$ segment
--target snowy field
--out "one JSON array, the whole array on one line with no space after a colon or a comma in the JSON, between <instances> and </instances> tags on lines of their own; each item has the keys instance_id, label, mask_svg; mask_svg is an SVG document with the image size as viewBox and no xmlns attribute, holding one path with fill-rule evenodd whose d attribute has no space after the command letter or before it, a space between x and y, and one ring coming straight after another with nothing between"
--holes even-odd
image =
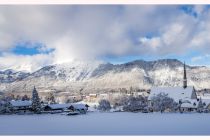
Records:
<instances>
[{"instance_id":1,"label":"snowy field","mask_svg":"<svg viewBox=\"0 0 210 140\"><path fill-rule=\"evenodd\" d=\"M200 114L196 113L186 114L176 114L166 113L162 114L158 113L150 113L146 114L142 113L128 113L124 112L112 113L99 113L95 112L93 113L89 113L85 115L69 116L58 114L24 115L0 115L0 135L210 135L210 114Z\"/></svg>"}]
</instances>

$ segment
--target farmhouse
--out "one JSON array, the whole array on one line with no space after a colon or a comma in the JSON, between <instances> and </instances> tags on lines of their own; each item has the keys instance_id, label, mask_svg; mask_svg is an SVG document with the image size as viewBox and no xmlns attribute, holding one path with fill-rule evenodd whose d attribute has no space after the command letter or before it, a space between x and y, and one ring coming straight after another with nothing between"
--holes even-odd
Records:
<instances>
[{"instance_id":1,"label":"farmhouse","mask_svg":"<svg viewBox=\"0 0 210 140\"><path fill-rule=\"evenodd\" d=\"M89 106L86 104L73 104L69 107L67 108L71 111L77 111L83 114L85 114L87 111Z\"/></svg>"},{"instance_id":2,"label":"farmhouse","mask_svg":"<svg viewBox=\"0 0 210 140\"><path fill-rule=\"evenodd\" d=\"M109 95L106 93L101 93L100 95L99 93L99 98L102 99L108 99Z\"/></svg>"},{"instance_id":3,"label":"farmhouse","mask_svg":"<svg viewBox=\"0 0 210 140\"><path fill-rule=\"evenodd\" d=\"M202 102L205 109L210 110L210 98L207 94L207 96L203 95L205 96L200 96L197 98L201 99Z\"/></svg>"},{"instance_id":4,"label":"farmhouse","mask_svg":"<svg viewBox=\"0 0 210 140\"><path fill-rule=\"evenodd\" d=\"M88 109L89 106L86 104L80 104L74 103L70 104L71 103L67 104L51 104L47 105L42 109L46 112L50 112L54 113L52 112L56 113L57 111L57 113L65 111L69 112L67 111L79 111L81 113L86 113Z\"/></svg>"},{"instance_id":5,"label":"farmhouse","mask_svg":"<svg viewBox=\"0 0 210 140\"><path fill-rule=\"evenodd\" d=\"M90 94L89 93L89 97L94 99L97 98L97 94L92 94L94 93Z\"/></svg>"},{"instance_id":6,"label":"farmhouse","mask_svg":"<svg viewBox=\"0 0 210 140\"><path fill-rule=\"evenodd\" d=\"M28 101L26 100L24 101L20 100L14 101L16 100L13 100L9 102L10 106L13 111L19 111L23 110L21 111L31 110L32 105L32 101Z\"/></svg>"},{"instance_id":7,"label":"farmhouse","mask_svg":"<svg viewBox=\"0 0 210 140\"><path fill-rule=\"evenodd\" d=\"M199 103L199 99L193 99L189 100L186 100L183 102L182 103L180 106L181 111L196 111L198 107Z\"/></svg>"},{"instance_id":8,"label":"farmhouse","mask_svg":"<svg viewBox=\"0 0 210 140\"><path fill-rule=\"evenodd\" d=\"M67 108L71 106L71 104L48 104L50 105L46 105L43 109L45 111L60 111L60 112L65 110Z\"/></svg>"}]
</instances>

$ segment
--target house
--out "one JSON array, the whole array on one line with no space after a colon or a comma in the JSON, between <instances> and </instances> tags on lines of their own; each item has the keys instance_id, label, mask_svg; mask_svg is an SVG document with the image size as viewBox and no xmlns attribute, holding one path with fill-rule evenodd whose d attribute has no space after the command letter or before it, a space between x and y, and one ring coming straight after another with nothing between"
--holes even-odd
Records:
<instances>
[{"instance_id":1,"label":"house","mask_svg":"<svg viewBox=\"0 0 210 140\"><path fill-rule=\"evenodd\" d=\"M89 106L86 104L85 104L69 103L67 104L51 104L47 105L43 108L44 112L51 113L59 113L64 111L68 112L69 111L79 111L81 113L86 113L88 109Z\"/></svg>"},{"instance_id":2,"label":"house","mask_svg":"<svg viewBox=\"0 0 210 140\"><path fill-rule=\"evenodd\" d=\"M152 87L150 93L149 98L148 96L149 105L153 105L151 103L151 101L153 97L158 95L159 94L166 94L176 102L180 104L181 104L181 108L185 110L193 110L197 108L197 104L198 100L196 93L196 92L193 86L187 86L187 80L185 64L184 65L184 71L183 82L183 86L181 87Z\"/></svg>"},{"instance_id":3,"label":"house","mask_svg":"<svg viewBox=\"0 0 210 140\"><path fill-rule=\"evenodd\" d=\"M199 103L199 100L195 99L190 99L192 100L186 100L183 102L182 103L180 106L180 111L184 112L191 111L196 111L198 107Z\"/></svg>"},{"instance_id":4,"label":"house","mask_svg":"<svg viewBox=\"0 0 210 140\"><path fill-rule=\"evenodd\" d=\"M73 111L77 111L83 114L86 114L87 111L89 106L86 104L71 104L71 106L67 108L69 109L67 110Z\"/></svg>"},{"instance_id":5,"label":"house","mask_svg":"<svg viewBox=\"0 0 210 140\"><path fill-rule=\"evenodd\" d=\"M108 99L109 97L110 96L106 93L101 93L100 95L99 93L99 98L102 99Z\"/></svg>"},{"instance_id":6,"label":"house","mask_svg":"<svg viewBox=\"0 0 210 140\"><path fill-rule=\"evenodd\" d=\"M65 110L67 108L71 106L71 104L49 104L45 106L44 106L43 110L46 112L54 112L52 111L57 112L61 112Z\"/></svg>"},{"instance_id":7,"label":"house","mask_svg":"<svg viewBox=\"0 0 210 140\"><path fill-rule=\"evenodd\" d=\"M200 96L197 98L201 99L202 102L205 110L206 108L209 112L210 110L210 96Z\"/></svg>"},{"instance_id":8,"label":"house","mask_svg":"<svg viewBox=\"0 0 210 140\"><path fill-rule=\"evenodd\" d=\"M98 96L98 95L93 93L88 95L87 95L85 99L86 101L91 102L95 102L97 100Z\"/></svg>"},{"instance_id":9,"label":"house","mask_svg":"<svg viewBox=\"0 0 210 140\"><path fill-rule=\"evenodd\" d=\"M9 102L10 106L10 108L14 111L25 111L23 112L31 110L32 106L32 101L28 100L23 101L21 100L13 100Z\"/></svg>"},{"instance_id":10,"label":"house","mask_svg":"<svg viewBox=\"0 0 210 140\"><path fill-rule=\"evenodd\" d=\"M92 94L94 93L88 95L90 96L88 97L93 98L97 98L97 94Z\"/></svg>"},{"instance_id":11,"label":"house","mask_svg":"<svg viewBox=\"0 0 210 140\"><path fill-rule=\"evenodd\" d=\"M206 106L205 106L208 111L210 111L210 101L207 105L206 103Z\"/></svg>"},{"instance_id":12,"label":"house","mask_svg":"<svg viewBox=\"0 0 210 140\"><path fill-rule=\"evenodd\" d=\"M149 95L150 94L146 91L142 91L138 92L134 92L134 96L139 96L148 97Z\"/></svg>"}]
</instances>

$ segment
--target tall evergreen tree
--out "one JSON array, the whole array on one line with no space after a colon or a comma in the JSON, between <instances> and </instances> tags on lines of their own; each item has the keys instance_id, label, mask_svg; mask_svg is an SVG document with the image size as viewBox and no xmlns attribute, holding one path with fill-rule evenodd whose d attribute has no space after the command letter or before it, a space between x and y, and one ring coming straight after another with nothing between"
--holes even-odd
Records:
<instances>
[{"instance_id":1,"label":"tall evergreen tree","mask_svg":"<svg viewBox=\"0 0 210 140\"><path fill-rule=\"evenodd\" d=\"M35 87L35 85L32 93L32 110L36 113L40 113L41 109L41 104L40 99L38 95L38 93Z\"/></svg>"}]
</instances>

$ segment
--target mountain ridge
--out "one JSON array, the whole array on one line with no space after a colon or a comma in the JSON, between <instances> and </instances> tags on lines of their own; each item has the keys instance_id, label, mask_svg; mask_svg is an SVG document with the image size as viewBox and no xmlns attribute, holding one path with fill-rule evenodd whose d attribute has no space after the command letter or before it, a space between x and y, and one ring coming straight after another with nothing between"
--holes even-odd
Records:
<instances>
[{"instance_id":1,"label":"mountain ridge","mask_svg":"<svg viewBox=\"0 0 210 140\"><path fill-rule=\"evenodd\" d=\"M71 63L52 65L46 66L32 73L17 72L12 70L8 71L0 71L0 91L7 93L29 93L34 85L41 91L52 89L54 89L57 91L67 91L70 93L77 93L81 88L85 92L89 93L102 92L107 92L110 90L117 90L121 88L129 89L131 87L142 89L148 89L154 86L182 86L183 70L183 63L176 59L158 59L160 60L151 61L137 60L129 62L122 64L115 64L107 63L100 61L90 61L86 62L82 61L75 61ZM188 83L198 89L210 88L210 68L203 66L194 66L186 65L187 71Z\"/></svg>"}]
</instances>

